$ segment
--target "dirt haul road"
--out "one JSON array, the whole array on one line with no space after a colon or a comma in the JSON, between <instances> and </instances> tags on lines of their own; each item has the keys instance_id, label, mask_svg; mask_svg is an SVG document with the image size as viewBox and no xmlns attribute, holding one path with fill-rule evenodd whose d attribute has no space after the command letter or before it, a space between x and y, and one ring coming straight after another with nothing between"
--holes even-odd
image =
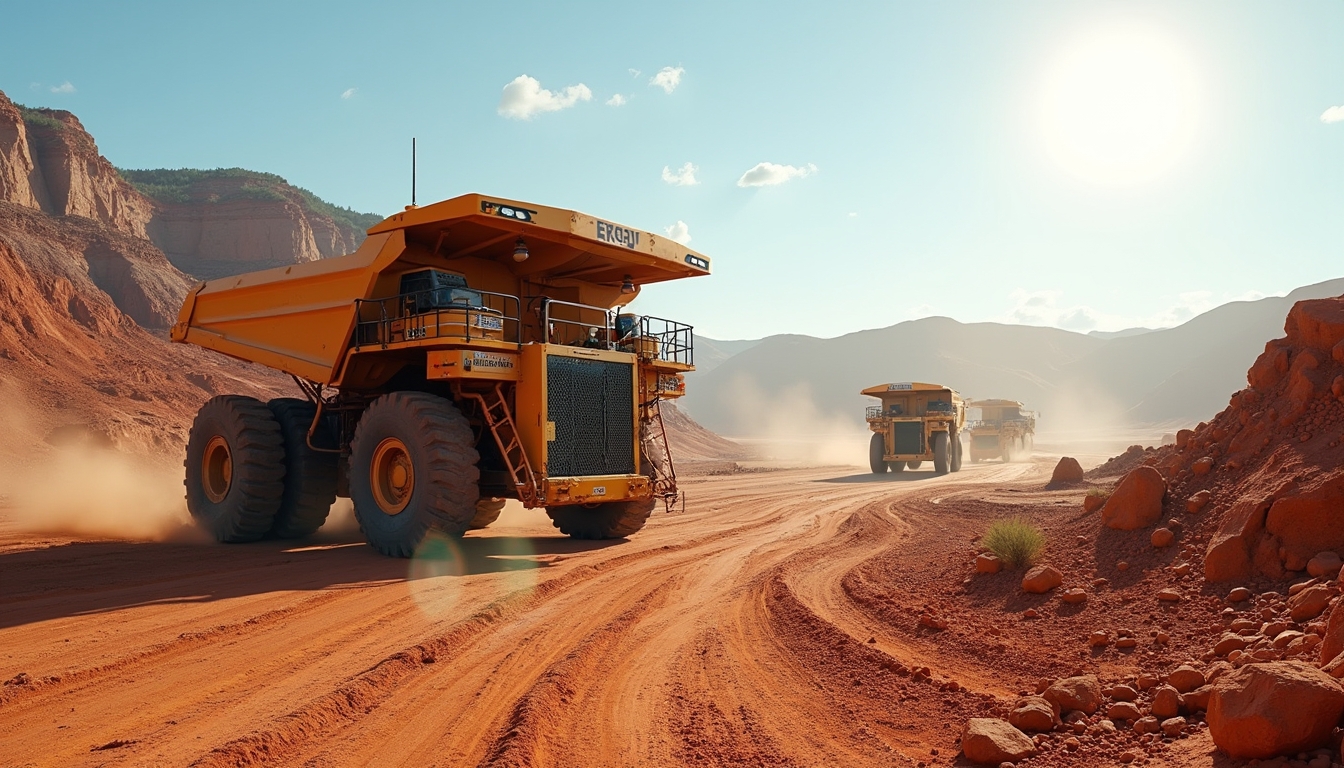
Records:
<instances>
[{"instance_id":1,"label":"dirt haul road","mask_svg":"<svg viewBox=\"0 0 1344 768\"><path fill-rule=\"evenodd\" d=\"M436 541L411 562L381 558L352 535L323 541L232 546L70 540L0 529L0 679L0 764L21 766L448 765L876 765L953 764L961 723L1022 685L982 652L943 647L912 620L892 623L853 581L856 567L881 555L909 553L913 569L933 555L966 559L975 530L940 512L942 497L985 488L1044 483L1042 464L981 464L942 478L921 470L877 478L848 469L783 470L689 479L686 512L657 513L645 530L627 542L575 542L557 535L541 512L508 511L497 525L456 542ZM898 594L887 603L919 606L919 594Z\"/></svg>"}]
</instances>

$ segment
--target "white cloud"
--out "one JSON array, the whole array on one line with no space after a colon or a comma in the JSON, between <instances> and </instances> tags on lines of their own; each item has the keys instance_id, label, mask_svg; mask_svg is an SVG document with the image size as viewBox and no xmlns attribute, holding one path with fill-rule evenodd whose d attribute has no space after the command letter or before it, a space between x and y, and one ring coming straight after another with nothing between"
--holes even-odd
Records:
<instances>
[{"instance_id":1,"label":"white cloud","mask_svg":"<svg viewBox=\"0 0 1344 768\"><path fill-rule=\"evenodd\" d=\"M637 79L642 75L642 71L638 69L633 68L629 68L628 71L632 77L632 78Z\"/></svg>"},{"instance_id":2,"label":"white cloud","mask_svg":"<svg viewBox=\"0 0 1344 768\"><path fill-rule=\"evenodd\" d=\"M340 98L346 100L350 99L357 93L358 89L354 87L351 87L342 92Z\"/></svg>"},{"instance_id":3,"label":"white cloud","mask_svg":"<svg viewBox=\"0 0 1344 768\"><path fill-rule=\"evenodd\" d=\"M1332 123L1344 121L1344 105L1330 107L1320 116L1320 120L1324 123Z\"/></svg>"},{"instance_id":4,"label":"white cloud","mask_svg":"<svg viewBox=\"0 0 1344 768\"><path fill-rule=\"evenodd\" d=\"M684 222L679 220L674 224L669 226L664 229L666 236L670 239L682 245L687 245L691 240L688 225Z\"/></svg>"},{"instance_id":5,"label":"white cloud","mask_svg":"<svg viewBox=\"0 0 1344 768\"><path fill-rule=\"evenodd\" d=\"M655 76L650 79L649 84L653 86L661 87L667 94L671 94L678 86L685 71L683 67L663 67Z\"/></svg>"},{"instance_id":6,"label":"white cloud","mask_svg":"<svg viewBox=\"0 0 1344 768\"><path fill-rule=\"evenodd\" d=\"M68 79L59 86L52 86L49 92L61 94L67 94L76 92L76 89Z\"/></svg>"},{"instance_id":7,"label":"white cloud","mask_svg":"<svg viewBox=\"0 0 1344 768\"><path fill-rule=\"evenodd\" d=\"M671 185L678 186L686 186L697 185L699 182L695 176L699 169L692 162L686 162L678 171L674 172L667 165L663 168L661 176L662 180Z\"/></svg>"},{"instance_id":8,"label":"white cloud","mask_svg":"<svg viewBox=\"0 0 1344 768\"><path fill-rule=\"evenodd\" d=\"M557 93L541 88L539 81L523 73L504 87L498 108L498 113L506 118L528 120L540 113L556 111L571 107L580 101L588 101L593 97L590 89L582 83L566 87Z\"/></svg>"},{"instance_id":9,"label":"white cloud","mask_svg":"<svg viewBox=\"0 0 1344 768\"><path fill-rule=\"evenodd\" d=\"M858 212L850 212L846 215L850 218L856 218L860 215L859 214Z\"/></svg>"},{"instance_id":10,"label":"white cloud","mask_svg":"<svg viewBox=\"0 0 1344 768\"><path fill-rule=\"evenodd\" d=\"M737 182L738 187L753 187L770 186L782 184L794 178L802 178L812 174L818 170L816 166L810 163L803 167L797 167L766 162L762 162L745 172Z\"/></svg>"},{"instance_id":11,"label":"white cloud","mask_svg":"<svg viewBox=\"0 0 1344 768\"><path fill-rule=\"evenodd\" d=\"M606 105L614 107L620 107L627 103L626 97L618 93L610 97L605 103Z\"/></svg>"}]
</instances>

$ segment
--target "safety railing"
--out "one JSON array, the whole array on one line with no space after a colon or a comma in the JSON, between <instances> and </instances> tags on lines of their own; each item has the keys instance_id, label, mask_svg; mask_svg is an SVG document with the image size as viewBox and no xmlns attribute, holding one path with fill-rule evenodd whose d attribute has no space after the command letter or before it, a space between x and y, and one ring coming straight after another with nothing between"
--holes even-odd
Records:
<instances>
[{"instance_id":1,"label":"safety railing","mask_svg":"<svg viewBox=\"0 0 1344 768\"><path fill-rule=\"evenodd\" d=\"M692 326L662 318L624 314L619 311L571 302L548 299L543 302L542 311L543 326L549 343L629 352L634 353L647 360L660 360L689 365L694 365L694 338Z\"/></svg>"},{"instance_id":2,"label":"safety railing","mask_svg":"<svg viewBox=\"0 0 1344 768\"><path fill-rule=\"evenodd\" d=\"M876 419L884 416L883 406L878 406L867 406L865 412L865 419Z\"/></svg>"},{"instance_id":3,"label":"safety railing","mask_svg":"<svg viewBox=\"0 0 1344 768\"><path fill-rule=\"evenodd\" d=\"M472 291L481 297L480 304L456 303L420 311L420 307L431 303L433 291L421 291L383 299L355 300L357 321L354 342L355 349L365 346L384 346L396 343L429 339L463 340L488 339L522 343L521 303L517 296L483 291Z\"/></svg>"},{"instance_id":4,"label":"safety railing","mask_svg":"<svg viewBox=\"0 0 1344 768\"><path fill-rule=\"evenodd\" d=\"M639 331L635 339L625 338L621 343L632 344L642 353L651 352L653 358L686 365L694 365L694 335L692 326L675 321L649 316L642 316L638 325ZM648 347L648 340L652 340L656 343L650 351Z\"/></svg>"}]
</instances>

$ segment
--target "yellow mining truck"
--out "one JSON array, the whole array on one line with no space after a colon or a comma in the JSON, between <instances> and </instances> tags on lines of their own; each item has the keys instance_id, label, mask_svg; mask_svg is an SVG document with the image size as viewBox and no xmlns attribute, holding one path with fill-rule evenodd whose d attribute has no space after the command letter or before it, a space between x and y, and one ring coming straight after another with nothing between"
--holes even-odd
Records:
<instances>
[{"instance_id":1,"label":"yellow mining truck","mask_svg":"<svg viewBox=\"0 0 1344 768\"><path fill-rule=\"evenodd\" d=\"M239 396L218 396L202 406L190 433L185 464L188 508L195 519L223 542L306 535L321 526L336 495L349 496L367 541L386 555L409 557L432 528L453 536L492 523L509 497L546 510L559 531L577 538L625 537L641 529L658 500L671 504L679 492L658 403L684 395L684 374L694 369L692 326L624 310L646 284L710 273L710 259L669 239L568 210L473 194L421 207L412 206L374 226L354 254L204 282L189 292L170 337L289 373L306 397L265 402Z\"/></svg>"},{"instance_id":2,"label":"yellow mining truck","mask_svg":"<svg viewBox=\"0 0 1344 768\"><path fill-rule=\"evenodd\" d=\"M861 394L878 398L882 404L866 408L866 420L873 434L870 440L869 459L872 472L878 474L919 468L924 460L932 460L936 474L959 471L962 463L962 449L959 434L966 424L965 403L955 390L936 384L904 382L879 385L862 390Z\"/></svg>"},{"instance_id":3,"label":"yellow mining truck","mask_svg":"<svg viewBox=\"0 0 1344 768\"><path fill-rule=\"evenodd\" d=\"M1029 458L1034 442L1035 414L1025 410L1022 402L1000 399L987 399L967 402L968 407L979 412L979 418L971 421L968 427L970 462L975 463L988 459L1000 458L1005 461L1020 461Z\"/></svg>"}]
</instances>

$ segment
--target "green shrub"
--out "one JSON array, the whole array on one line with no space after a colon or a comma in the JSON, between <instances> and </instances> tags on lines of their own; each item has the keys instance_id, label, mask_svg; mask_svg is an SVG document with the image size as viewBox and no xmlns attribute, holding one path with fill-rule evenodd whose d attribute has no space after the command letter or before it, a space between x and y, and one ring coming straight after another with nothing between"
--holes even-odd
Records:
<instances>
[{"instance_id":1,"label":"green shrub","mask_svg":"<svg viewBox=\"0 0 1344 768\"><path fill-rule=\"evenodd\" d=\"M1109 498L1112 492L1111 489L1097 488L1091 488L1086 494L1088 497L1099 498L1104 500Z\"/></svg>"},{"instance_id":2,"label":"green shrub","mask_svg":"<svg viewBox=\"0 0 1344 768\"><path fill-rule=\"evenodd\" d=\"M48 110L40 108L30 108L20 104L14 104L19 110L25 123L35 126L41 126L55 130L62 130L66 126L61 121L47 114Z\"/></svg>"},{"instance_id":3,"label":"green shrub","mask_svg":"<svg viewBox=\"0 0 1344 768\"><path fill-rule=\"evenodd\" d=\"M1044 547L1046 542L1044 534L1034 525L1022 518L1017 517L998 521L991 525L982 538L981 543L997 556L1008 566L1014 568L1028 566L1036 561Z\"/></svg>"}]
</instances>

